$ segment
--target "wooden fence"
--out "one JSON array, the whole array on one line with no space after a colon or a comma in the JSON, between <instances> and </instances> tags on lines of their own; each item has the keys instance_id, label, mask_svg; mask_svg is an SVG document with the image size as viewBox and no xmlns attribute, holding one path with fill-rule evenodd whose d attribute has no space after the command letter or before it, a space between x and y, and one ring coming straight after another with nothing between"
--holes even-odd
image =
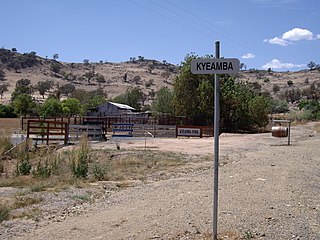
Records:
<instances>
[{"instance_id":1,"label":"wooden fence","mask_svg":"<svg viewBox=\"0 0 320 240\"><path fill-rule=\"evenodd\" d=\"M80 125L70 124L66 122L57 121L37 120L28 120L27 127L27 138L38 141L45 142L48 146L49 142L59 142L63 141L65 145L71 141L79 141L80 137L85 135L91 140L101 140L105 139L105 133L103 130L103 126L99 125Z\"/></svg>"},{"instance_id":2,"label":"wooden fence","mask_svg":"<svg viewBox=\"0 0 320 240\"><path fill-rule=\"evenodd\" d=\"M79 119L75 118L68 118L68 122L64 122L64 118L53 118L44 120L34 119L28 119L26 128L27 132L27 137L37 141L45 142L47 145L51 142L63 141L65 145L70 141L77 141L82 135L86 135L91 140L102 140L106 139L107 132L112 132L112 136L121 135L125 136L142 137L147 136L173 138L177 136L176 127L178 125L166 125L146 124L117 122L120 118L85 118ZM213 128L205 126L196 128L201 128L201 136L205 137L209 137L213 136ZM80 120L81 124L70 124L70 122L79 122ZM134 119L136 121L144 122L144 119ZM112 124L110 128L104 127ZM86 126L82 124L86 122ZM21 120L26 122L26 119ZM111 123L115 121L116 123Z\"/></svg>"},{"instance_id":3,"label":"wooden fence","mask_svg":"<svg viewBox=\"0 0 320 240\"><path fill-rule=\"evenodd\" d=\"M31 138L30 139L38 141L46 142L47 145L49 145L49 141L52 142L63 141L65 145L66 144L68 143L68 136L69 138L68 129L68 123L64 122L56 121L57 122L42 120L28 120L27 125L27 139Z\"/></svg>"},{"instance_id":4,"label":"wooden fence","mask_svg":"<svg viewBox=\"0 0 320 240\"><path fill-rule=\"evenodd\" d=\"M176 126L174 125L160 125L140 124L134 124L133 129L133 136L136 137L141 137L145 136L145 134L151 135L154 137L169 137L173 138L176 137Z\"/></svg>"},{"instance_id":5,"label":"wooden fence","mask_svg":"<svg viewBox=\"0 0 320 240\"><path fill-rule=\"evenodd\" d=\"M169 116L165 115L155 116L151 116L145 115L147 116L123 115L111 115L103 117L82 116L64 117L48 117L43 119L38 116L30 117L21 117L21 129L26 130L28 120L43 120L57 122L65 122L69 124L78 125L103 125L106 130L107 128L110 132L112 128L112 124L119 123L147 124L152 125L193 125L193 119L181 116Z\"/></svg>"},{"instance_id":6,"label":"wooden fence","mask_svg":"<svg viewBox=\"0 0 320 240\"><path fill-rule=\"evenodd\" d=\"M28 120L42 120L56 122L65 122L69 124L76 125L102 125L111 132L112 124L119 123L147 124L148 120L148 116L142 117L137 117L129 115L121 115L117 116L95 117L88 116L84 116L64 117L51 117L45 118L43 119L37 116L38 117L22 117L21 120L21 129L26 131Z\"/></svg>"},{"instance_id":7,"label":"wooden fence","mask_svg":"<svg viewBox=\"0 0 320 240\"><path fill-rule=\"evenodd\" d=\"M47 121L53 122L56 123L62 122L70 124L82 124L81 119L81 117L55 117L41 118L38 116L34 117L22 117L21 120L21 130L23 131L27 129L27 125L29 120Z\"/></svg>"},{"instance_id":8,"label":"wooden fence","mask_svg":"<svg viewBox=\"0 0 320 240\"><path fill-rule=\"evenodd\" d=\"M105 133L103 129L103 126L99 125L79 125L69 124L69 141L77 141L83 136L89 137L87 138L90 140L102 140L106 138Z\"/></svg>"}]
</instances>

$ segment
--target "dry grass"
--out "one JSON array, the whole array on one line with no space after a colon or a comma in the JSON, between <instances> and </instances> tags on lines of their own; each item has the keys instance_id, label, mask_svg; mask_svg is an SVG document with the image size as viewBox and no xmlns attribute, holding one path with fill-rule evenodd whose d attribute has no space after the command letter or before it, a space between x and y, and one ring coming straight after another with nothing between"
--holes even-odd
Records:
<instances>
[{"instance_id":1,"label":"dry grass","mask_svg":"<svg viewBox=\"0 0 320 240\"><path fill-rule=\"evenodd\" d=\"M15 176L16 165L19 161L14 159L9 161L5 160L4 163L11 166L5 168L10 170L5 177L0 178L0 187L17 187L28 188L31 192L50 191L59 191L66 188L71 185L78 187L82 187L90 182L99 180L116 181L122 181L121 187L126 187L127 183L133 180L139 180L144 181L150 177L159 176L164 172L168 173L178 171L179 167L185 165L187 162L184 156L172 153L167 153L156 151L129 151L123 150L119 151L115 150L98 150L92 151L89 146L87 150L90 155L88 166L89 170L87 179L79 179L75 178L72 172L70 160L75 151L80 151L81 149L57 153L55 149L45 148L29 152L30 163L32 166L31 174L24 176ZM43 175L39 170L40 165L43 172L44 167L50 169L50 174ZM19 157L19 151L25 151L25 146L21 146L21 149L17 149L17 153L13 154ZM98 179L96 174L100 174Z\"/></svg>"},{"instance_id":2,"label":"dry grass","mask_svg":"<svg viewBox=\"0 0 320 240\"><path fill-rule=\"evenodd\" d=\"M183 156L177 154L154 151L146 151L106 150L92 151L89 146L86 150L90 153L89 165L89 173L87 178L76 178L73 174L71 169L70 158L74 152L66 151L59 153L54 149L47 148L29 151L29 157L32 168L31 174L24 176L22 175L16 176L14 172L15 170L14 164L19 160L3 160L13 165L11 172L4 177L0 177L0 187L9 187L20 188L19 192L15 191L9 195L4 197L0 197L1 208L0 213L1 217L0 221L17 218L37 219L42 214L37 205L42 203L42 197L36 197L36 193L42 191L55 192L67 189L71 186L78 188L87 188L92 182L97 181L93 171L95 166L99 166L102 175L100 180L116 181L116 188L124 188L132 186L133 181L137 180L144 181L150 178L156 179L165 173L178 171L179 167L185 165L187 162ZM51 170L51 174L43 177L36 173L40 163L48 162L48 166ZM83 202L90 201L90 194L70 195L71 199ZM19 151L25 151L25 146L21 146L21 149L18 148L16 152L11 155L19 157ZM90 159L95 159L94 163ZM80 149L74 151L80 151Z\"/></svg>"},{"instance_id":3,"label":"dry grass","mask_svg":"<svg viewBox=\"0 0 320 240\"><path fill-rule=\"evenodd\" d=\"M0 137L0 157L13 146L10 141L9 137Z\"/></svg>"},{"instance_id":4,"label":"dry grass","mask_svg":"<svg viewBox=\"0 0 320 240\"><path fill-rule=\"evenodd\" d=\"M314 128L314 129L318 134L320 131L320 123L317 123Z\"/></svg>"},{"instance_id":5,"label":"dry grass","mask_svg":"<svg viewBox=\"0 0 320 240\"><path fill-rule=\"evenodd\" d=\"M40 204L38 203L42 202L42 198L33 197L27 196L16 196L15 199L14 203L12 207L15 209L19 208L23 208L31 205Z\"/></svg>"},{"instance_id":6,"label":"dry grass","mask_svg":"<svg viewBox=\"0 0 320 240\"><path fill-rule=\"evenodd\" d=\"M5 203L1 204L0 207L0 222L11 219L20 218L34 218L40 214L41 212L38 208L32 207L33 208L28 208L28 207L39 204L43 201L43 199L38 197L31 196L27 196L27 193L19 193L21 194L17 194L10 199L6 199Z\"/></svg>"},{"instance_id":7,"label":"dry grass","mask_svg":"<svg viewBox=\"0 0 320 240\"><path fill-rule=\"evenodd\" d=\"M92 158L96 160L101 168L104 170L105 174L104 180L116 181L137 180L145 180L149 176L163 171L168 172L176 171L178 167L186 164L185 159L180 155L171 153L167 153L156 151L109 151L94 151L92 154Z\"/></svg>"}]
</instances>

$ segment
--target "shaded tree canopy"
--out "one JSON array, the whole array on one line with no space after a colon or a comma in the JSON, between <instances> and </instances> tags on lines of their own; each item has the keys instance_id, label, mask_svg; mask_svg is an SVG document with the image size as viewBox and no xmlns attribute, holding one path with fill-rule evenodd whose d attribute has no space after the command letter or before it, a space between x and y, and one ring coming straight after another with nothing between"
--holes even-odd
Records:
<instances>
[{"instance_id":1,"label":"shaded tree canopy","mask_svg":"<svg viewBox=\"0 0 320 240\"><path fill-rule=\"evenodd\" d=\"M0 117L3 118L14 118L18 116L14 113L14 108L10 105L4 105L0 104Z\"/></svg>"},{"instance_id":2,"label":"shaded tree canopy","mask_svg":"<svg viewBox=\"0 0 320 240\"><path fill-rule=\"evenodd\" d=\"M235 81L235 78L227 75L220 75L220 108L221 126L226 131L248 130L265 126L268 122L268 114L271 108L270 99L262 94L254 85L242 82ZM191 60L199 57L192 54L187 56L182 64L180 75L175 79L174 88L174 106L176 115L191 117L195 125L205 125L213 122L213 118L214 98L213 94L214 90L212 75L203 75L199 74L195 75L191 73Z\"/></svg>"},{"instance_id":3,"label":"shaded tree canopy","mask_svg":"<svg viewBox=\"0 0 320 240\"><path fill-rule=\"evenodd\" d=\"M62 101L62 109L64 116L70 116L83 115L84 111L83 107L81 103L78 99L74 98L69 98L67 99Z\"/></svg>"},{"instance_id":4,"label":"shaded tree canopy","mask_svg":"<svg viewBox=\"0 0 320 240\"><path fill-rule=\"evenodd\" d=\"M17 115L26 116L27 114L31 114L36 112L36 108L35 110L36 105L31 96L31 95L25 93L21 93L23 94L19 94L14 100L13 103L14 111Z\"/></svg>"},{"instance_id":5,"label":"shaded tree canopy","mask_svg":"<svg viewBox=\"0 0 320 240\"><path fill-rule=\"evenodd\" d=\"M45 117L45 118L48 117L59 116L63 116L62 107L62 105L60 101L56 98L48 98L40 107L39 112L40 116Z\"/></svg>"},{"instance_id":6,"label":"shaded tree canopy","mask_svg":"<svg viewBox=\"0 0 320 240\"><path fill-rule=\"evenodd\" d=\"M37 89L38 90L40 95L44 98L45 93L53 87L53 81L51 80L48 80L44 81L39 81L35 87L35 89Z\"/></svg>"},{"instance_id":7,"label":"shaded tree canopy","mask_svg":"<svg viewBox=\"0 0 320 240\"><path fill-rule=\"evenodd\" d=\"M152 110L156 112L163 113L167 113L171 115L174 115L173 99L174 95L173 90L171 90L167 87L162 87L156 94L156 99L153 101L152 106Z\"/></svg>"},{"instance_id":8,"label":"shaded tree canopy","mask_svg":"<svg viewBox=\"0 0 320 240\"><path fill-rule=\"evenodd\" d=\"M5 74L4 70L0 67L0 81L5 81L6 79L5 78Z\"/></svg>"},{"instance_id":9,"label":"shaded tree canopy","mask_svg":"<svg viewBox=\"0 0 320 240\"><path fill-rule=\"evenodd\" d=\"M34 89L33 88L29 79L24 78L19 80L18 80L15 87L14 91L11 95L11 100L14 101L14 100L18 95L23 94L32 94Z\"/></svg>"},{"instance_id":10,"label":"shaded tree canopy","mask_svg":"<svg viewBox=\"0 0 320 240\"><path fill-rule=\"evenodd\" d=\"M2 99L4 92L8 91L9 84L5 83L1 83L0 86L0 98Z\"/></svg>"}]
</instances>

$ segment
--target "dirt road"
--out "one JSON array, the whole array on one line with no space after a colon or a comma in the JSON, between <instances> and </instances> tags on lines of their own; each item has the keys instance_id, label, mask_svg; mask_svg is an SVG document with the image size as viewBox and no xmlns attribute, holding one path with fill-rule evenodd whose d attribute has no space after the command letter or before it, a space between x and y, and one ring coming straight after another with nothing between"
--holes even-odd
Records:
<instances>
[{"instance_id":1,"label":"dirt road","mask_svg":"<svg viewBox=\"0 0 320 240\"><path fill-rule=\"evenodd\" d=\"M259 239L320 239L320 135L314 131L315 122L307 125L294 126L292 130L292 146L286 146L286 139L271 138L270 134L238 135L221 134L220 140L219 209L219 215L218 232L221 237L229 235L252 237ZM197 239L201 239L211 231L212 219L213 172L212 161L207 161L202 168L182 174L177 175L170 179L142 184L118 192L111 195L104 200L88 206L82 215L67 218L61 222L55 222L35 229L15 239L78 239ZM147 147L155 149L180 152L197 156L205 155L212 156L213 139L147 139ZM144 148L145 141L126 141L119 144L124 148ZM110 142L93 145L98 148L104 148L116 143Z\"/></svg>"}]
</instances>

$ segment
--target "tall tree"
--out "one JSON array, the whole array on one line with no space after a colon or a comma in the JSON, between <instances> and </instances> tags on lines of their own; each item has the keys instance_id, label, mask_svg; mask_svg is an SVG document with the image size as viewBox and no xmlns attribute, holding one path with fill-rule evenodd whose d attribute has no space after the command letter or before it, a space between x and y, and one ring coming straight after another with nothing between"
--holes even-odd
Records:
<instances>
[{"instance_id":1,"label":"tall tree","mask_svg":"<svg viewBox=\"0 0 320 240\"><path fill-rule=\"evenodd\" d=\"M83 107L79 100L74 98L69 98L67 99L62 101L62 110L65 116L71 116L82 115L84 111Z\"/></svg>"},{"instance_id":2,"label":"tall tree","mask_svg":"<svg viewBox=\"0 0 320 240\"><path fill-rule=\"evenodd\" d=\"M55 76L57 76L57 73L59 73L61 69L61 67L60 63L56 62L52 62L50 69L53 71Z\"/></svg>"},{"instance_id":3,"label":"tall tree","mask_svg":"<svg viewBox=\"0 0 320 240\"><path fill-rule=\"evenodd\" d=\"M73 92L74 92L76 88L75 87L73 84L68 83L63 85L59 88L61 93L67 95L67 96Z\"/></svg>"},{"instance_id":4,"label":"tall tree","mask_svg":"<svg viewBox=\"0 0 320 240\"><path fill-rule=\"evenodd\" d=\"M39 81L35 87L39 92L39 93L42 97L43 99L45 94L45 93L53 87L53 81L51 80L48 80L44 81Z\"/></svg>"},{"instance_id":5,"label":"tall tree","mask_svg":"<svg viewBox=\"0 0 320 240\"><path fill-rule=\"evenodd\" d=\"M191 73L191 60L197 58L197 56L192 54L186 56L185 61L182 63L180 75L175 79L174 86L174 106L176 115L183 116L187 116L191 118L198 119L200 124L207 120L202 118L207 115L203 110L200 105L200 101L201 101L199 96L203 96L203 94L198 94L204 87L199 87L203 81L206 81L212 83L212 75L195 75ZM212 109L214 106L207 106Z\"/></svg>"},{"instance_id":6,"label":"tall tree","mask_svg":"<svg viewBox=\"0 0 320 240\"><path fill-rule=\"evenodd\" d=\"M0 69L0 81L5 81L5 73L3 69L1 67Z\"/></svg>"},{"instance_id":7,"label":"tall tree","mask_svg":"<svg viewBox=\"0 0 320 240\"><path fill-rule=\"evenodd\" d=\"M121 104L126 104L138 110L140 110L143 104L144 99L145 101L145 96L141 89L137 87L133 88L128 88L125 93L117 96L113 99L114 102L123 103Z\"/></svg>"},{"instance_id":8,"label":"tall tree","mask_svg":"<svg viewBox=\"0 0 320 240\"><path fill-rule=\"evenodd\" d=\"M26 116L27 114L34 113L35 111L36 104L33 100L30 94L23 93L21 94L20 94L14 99L13 104L14 109L15 113L22 116Z\"/></svg>"},{"instance_id":9,"label":"tall tree","mask_svg":"<svg viewBox=\"0 0 320 240\"><path fill-rule=\"evenodd\" d=\"M53 59L56 60L60 57L59 56L56 52L53 56Z\"/></svg>"},{"instance_id":10,"label":"tall tree","mask_svg":"<svg viewBox=\"0 0 320 240\"><path fill-rule=\"evenodd\" d=\"M8 88L9 84L5 83L1 83L0 86L0 96L2 100L4 92L8 91Z\"/></svg>"},{"instance_id":11,"label":"tall tree","mask_svg":"<svg viewBox=\"0 0 320 240\"><path fill-rule=\"evenodd\" d=\"M220 95L220 114L222 123L221 126L228 131L235 131L241 129L249 130L255 127L260 127L266 123L267 114L269 110L270 103L266 97L261 94L257 89L252 89L256 86L241 82L236 82L234 77L226 75L220 75ZM192 59L197 58L195 55L188 55L182 65L180 75L175 79L174 88L174 103L176 115L180 115L190 117L194 120L194 124L207 124L213 121L212 115L214 105L213 92L214 88L212 75L196 75L192 74L190 68Z\"/></svg>"},{"instance_id":12,"label":"tall tree","mask_svg":"<svg viewBox=\"0 0 320 240\"><path fill-rule=\"evenodd\" d=\"M307 67L311 70L315 69L317 65L315 62L311 61L307 64Z\"/></svg>"},{"instance_id":13,"label":"tall tree","mask_svg":"<svg viewBox=\"0 0 320 240\"><path fill-rule=\"evenodd\" d=\"M54 98L49 98L41 105L40 110L40 114L42 117L46 117L61 116L63 115L62 109L62 105L60 101L58 99Z\"/></svg>"},{"instance_id":14,"label":"tall tree","mask_svg":"<svg viewBox=\"0 0 320 240\"><path fill-rule=\"evenodd\" d=\"M171 90L167 87L163 87L157 92L156 97L157 98L153 101L152 106L152 110L161 113L167 113L171 115L175 114L174 113L173 100L174 94L172 90Z\"/></svg>"},{"instance_id":15,"label":"tall tree","mask_svg":"<svg viewBox=\"0 0 320 240\"><path fill-rule=\"evenodd\" d=\"M33 88L29 79L24 78L19 80L18 80L15 87L14 91L11 95L11 101L15 101L13 100L19 95L24 93L29 95L32 94L34 89Z\"/></svg>"},{"instance_id":16,"label":"tall tree","mask_svg":"<svg viewBox=\"0 0 320 240\"><path fill-rule=\"evenodd\" d=\"M17 116L14 112L14 108L10 105L4 105L0 104L0 117L3 118L16 118Z\"/></svg>"}]
</instances>

